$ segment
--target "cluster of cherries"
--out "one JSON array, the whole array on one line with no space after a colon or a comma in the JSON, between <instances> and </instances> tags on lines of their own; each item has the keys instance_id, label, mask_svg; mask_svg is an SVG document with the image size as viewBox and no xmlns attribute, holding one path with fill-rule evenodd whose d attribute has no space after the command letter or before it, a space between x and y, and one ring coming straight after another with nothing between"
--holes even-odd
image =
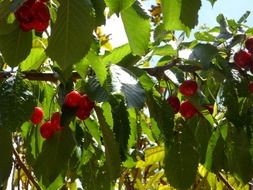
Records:
<instances>
[{"instance_id":1,"label":"cluster of cherries","mask_svg":"<svg viewBox=\"0 0 253 190\"><path fill-rule=\"evenodd\" d=\"M26 0L15 12L15 16L17 20L19 23L21 29L25 32L27 32L33 29L37 32L42 32L46 30L49 24L50 20L50 14L49 9L46 4L49 1L47 0Z\"/></svg>"},{"instance_id":2,"label":"cluster of cherries","mask_svg":"<svg viewBox=\"0 0 253 190\"><path fill-rule=\"evenodd\" d=\"M248 38L247 39L245 42L245 48L247 49L242 49L235 53L234 56L234 60L236 65L241 68L247 70L249 69L252 74L253 74L253 36L252 36ZM252 94L253 92L253 82L252 80L249 84L249 89Z\"/></svg>"},{"instance_id":3,"label":"cluster of cherries","mask_svg":"<svg viewBox=\"0 0 253 190\"><path fill-rule=\"evenodd\" d=\"M75 114L80 120L84 120L90 117L91 112L95 105L95 103L89 99L89 98L86 94L82 95L78 92L74 90L69 93L65 96L64 105L62 105L72 110L76 110ZM50 120L42 124L40 128L40 132L42 137L46 139L49 139L55 132L60 131L64 128L61 125L61 113L59 112L54 112L52 115ZM44 115L43 110L41 107L35 107L33 112L31 118L32 123L36 125L40 123L43 119Z\"/></svg>"},{"instance_id":4,"label":"cluster of cherries","mask_svg":"<svg viewBox=\"0 0 253 190\"><path fill-rule=\"evenodd\" d=\"M180 105L180 102L177 96L169 96L167 100L168 104L173 108L174 113L176 113L180 112L180 113L184 118L188 119L193 117L194 115L199 114L198 110L194 107L188 99L184 100ZM196 81L192 80L186 80L179 86L179 90L184 96L189 97L194 96L196 93L198 89L198 85L197 85ZM213 105L209 104L208 104L201 105L208 110L211 115L213 112Z\"/></svg>"}]
</instances>

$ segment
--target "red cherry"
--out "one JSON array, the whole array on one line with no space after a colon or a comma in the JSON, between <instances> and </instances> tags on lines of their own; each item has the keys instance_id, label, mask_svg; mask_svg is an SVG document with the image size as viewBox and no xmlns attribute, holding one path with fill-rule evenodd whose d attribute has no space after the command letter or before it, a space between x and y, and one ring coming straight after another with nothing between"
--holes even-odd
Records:
<instances>
[{"instance_id":1,"label":"red cherry","mask_svg":"<svg viewBox=\"0 0 253 190\"><path fill-rule=\"evenodd\" d=\"M41 136L46 139L49 139L54 133L54 129L52 124L51 121L49 121L45 122L45 123L41 125L40 130Z\"/></svg>"},{"instance_id":2,"label":"red cherry","mask_svg":"<svg viewBox=\"0 0 253 190\"><path fill-rule=\"evenodd\" d=\"M249 37L245 42L245 46L247 50L251 53L253 53L253 36Z\"/></svg>"},{"instance_id":3,"label":"red cherry","mask_svg":"<svg viewBox=\"0 0 253 190\"><path fill-rule=\"evenodd\" d=\"M58 131L63 129L60 124L61 118L61 116L60 112L57 112L53 113L53 114L51 118L51 123L55 131Z\"/></svg>"},{"instance_id":4,"label":"red cherry","mask_svg":"<svg viewBox=\"0 0 253 190\"><path fill-rule=\"evenodd\" d=\"M253 93L253 82L250 82L249 87L250 92Z\"/></svg>"},{"instance_id":5,"label":"red cherry","mask_svg":"<svg viewBox=\"0 0 253 190\"><path fill-rule=\"evenodd\" d=\"M179 97L173 96L169 96L171 97L168 97L167 101L171 106L173 109L174 113L178 113L180 108L180 102L178 98Z\"/></svg>"},{"instance_id":6,"label":"red cherry","mask_svg":"<svg viewBox=\"0 0 253 190\"><path fill-rule=\"evenodd\" d=\"M201 105L208 110L211 115L213 114L213 105L211 104L203 104L205 105Z\"/></svg>"},{"instance_id":7,"label":"red cherry","mask_svg":"<svg viewBox=\"0 0 253 190\"><path fill-rule=\"evenodd\" d=\"M41 122L43 118L44 112L43 114L43 109L40 107L35 107L31 117L31 120L33 124L37 124Z\"/></svg>"},{"instance_id":8,"label":"red cherry","mask_svg":"<svg viewBox=\"0 0 253 190\"><path fill-rule=\"evenodd\" d=\"M50 16L49 10L47 6L43 3L38 1L39 2L34 3L32 7L33 18L34 18L33 24L34 30L38 32L42 32L46 30L49 24Z\"/></svg>"},{"instance_id":9,"label":"red cherry","mask_svg":"<svg viewBox=\"0 0 253 190\"><path fill-rule=\"evenodd\" d=\"M79 108L76 113L76 115L80 120L84 120L88 118L89 118L90 114L90 112L86 110L84 109L86 108L79 107Z\"/></svg>"},{"instance_id":10,"label":"red cherry","mask_svg":"<svg viewBox=\"0 0 253 190\"><path fill-rule=\"evenodd\" d=\"M94 108L95 104L95 102L91 101L87 95L82 95L80 99L79 106L80 107L82 107L90 111Z\"/></svg>"},{"instance_id":11,"label":"red cherry","mask_svg":"<svg viewBox=\"0 0 253 190\"><path fill-rule=\"evenodd\" d=\"M64 104L68 107L73 108L77 107L79 104L81 97L81 95L76 91L74 90L72 91L65 96Z\"/></svg>"},{"instance_id":12,"label":"red cherry","mask_svg":"<svg viewBox=\"0 0 253 190\"><path fill-rule=\"evenodd\" d=\"M187 119L192 118L194 115L198 113L198 112L194 106L187 100L185 100L185 101L181 103L179 112L180 112L183 117Z\"/></svg>"},{"instance_id":13,"label":"red cherry","mask_svg":"<svg viewBox=\"0 0 253 190\"><path fill-rule=\"evenodd\" d=\"M192 96L197 92L198 86L196 82L197 81L190 80L186 80L179 86L179 90L183 95L188 96Z\"/></svg>"},{"instance_id":14,"label":"red cherry","mask_svg":"<svg viewBox=\"0 0 253 190\"><path fill-rule=\"evenodd\" d=\"M251 65L252 64L251 53L248 52L244 50L242 50L238 51L236 54L235 52L234 58L235 64L242 68L245 68Z\"/></svg>"}]
</instances>

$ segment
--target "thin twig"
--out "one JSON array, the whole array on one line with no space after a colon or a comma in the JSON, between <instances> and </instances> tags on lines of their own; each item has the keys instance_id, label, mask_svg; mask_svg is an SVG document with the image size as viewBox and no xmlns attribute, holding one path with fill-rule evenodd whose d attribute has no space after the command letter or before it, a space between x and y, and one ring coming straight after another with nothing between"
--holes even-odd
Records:
<instances>
[{"instance_id":1,"label":"thin twig","mask_svg":"<svg viewBox=\"0 0 253 190\"><path fill-rule=\"evenodd\" d=\"M219 179L226 185L229 190L235 190L235 189L227 180L223 175L221 172L217 172L219 173L217 174Z\"/></svg>"},{"instance_id":2,"label":"thin twig","mask_svg":"<svg viewBox=\"0 0 253 190\"><path fill-rule=\"evenodd\" d=\"M21 158L20 158L18 153L14 147L13 149L13 153L15 157L17 162L20 167L24 172L28 178L32 183L37 190L41 190L40 186L39 185L37 181L36 183L36 181L30 172L22 161Z\"/></svg>"}]
</instances>

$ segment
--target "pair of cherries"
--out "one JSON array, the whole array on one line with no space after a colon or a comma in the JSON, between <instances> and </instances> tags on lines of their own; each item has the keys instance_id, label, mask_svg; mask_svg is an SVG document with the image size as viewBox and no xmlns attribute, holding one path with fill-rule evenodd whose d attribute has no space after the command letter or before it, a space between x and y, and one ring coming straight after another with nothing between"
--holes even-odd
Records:
<instances>
[{"instance_id":1,"label":"pair of cherries","mask_svg":"<svg viewBox=\"0 0 253 190\"><path fill-rule=\"evenodd\" d=\"M46 30L49 25L50 19L50 14L49 9L46 4L49 1L47 0L26 0L15 12L15 16L17 20L19 23L20 28L25 32L27 32L33 29L37 32L42 32Z\"/></svg>"},{"instance_id":2,"label":"pair of cherries","mask_svg":"<svg viewBox=\"0 0 253 190\"><path fill-rule=\"evenodd\" d=\"M185 100L180 104L178 97L174 96L169 96L167 100L168 104L172 106L174 113L176 113L180 112L180 113L183 117L187 119L191 118L195 115L199 113L197 109L193 106L189 100ZM185 96L189 97L195 95L197 91L198 87L196 81L192 80L185 80L179 87L179 91ZM209 112L211 115L213 112L213 106L209 104L204 104L206 105L203 105Z\"/></svg>"}]
</instances>

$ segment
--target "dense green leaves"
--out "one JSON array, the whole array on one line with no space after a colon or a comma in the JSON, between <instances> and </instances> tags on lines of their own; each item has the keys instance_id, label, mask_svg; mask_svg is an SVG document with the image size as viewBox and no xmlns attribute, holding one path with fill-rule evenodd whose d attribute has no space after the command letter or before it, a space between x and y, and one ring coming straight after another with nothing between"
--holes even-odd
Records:
<instances>
[{"instance_id":1,"label":"dense green leaves","mask_svg":"<svg viewBox=\"0 0 253 190\"><path fill-rule=\"evenodd\" d=\"M35 97L34 97L32 92L27 84L19 78L14 77L10 77L0 85L0 100L1 98L0 105L0 126L13 131L17 130L21 127L22 123L30 119L31 114L33 110L36 105ZM15 119L12 118L15 117Z\"/></svg>"},{"instance_id":2,"label":"dense green leaves","mask_svg":"<svg viewBox=\"0 0 253 190\"><path fill-rule=\"evenodd\" d=\"M52 35L50 36L47 51L48 56L57 62L61 67L64 71L71 70L72 65L80 61L85 55L89 50L91 44L92 38L92 32L94 25L94 19L92 14L91 5L88 0L61 0L60 2L61 4L57 13L57 19L55 24L52 30Z\"/></svg>"},{"instance_id":3,"label":"dense green leaves","mask_svg":"<svg viewBox=\"0 0 253 190\"><path fill-rule=\"evenodd\" d=\"M148 48L150 37L150 24L148 16L146 14L141 8L138 3L136 3L132 5L132 6L121 12L121 15L122 19L128 39L130 47L131 47L133 54L138 55L143 55L146 51ZM136 29L138 29L138 32L136 32Z\"/></svg>"}]
</instances>

